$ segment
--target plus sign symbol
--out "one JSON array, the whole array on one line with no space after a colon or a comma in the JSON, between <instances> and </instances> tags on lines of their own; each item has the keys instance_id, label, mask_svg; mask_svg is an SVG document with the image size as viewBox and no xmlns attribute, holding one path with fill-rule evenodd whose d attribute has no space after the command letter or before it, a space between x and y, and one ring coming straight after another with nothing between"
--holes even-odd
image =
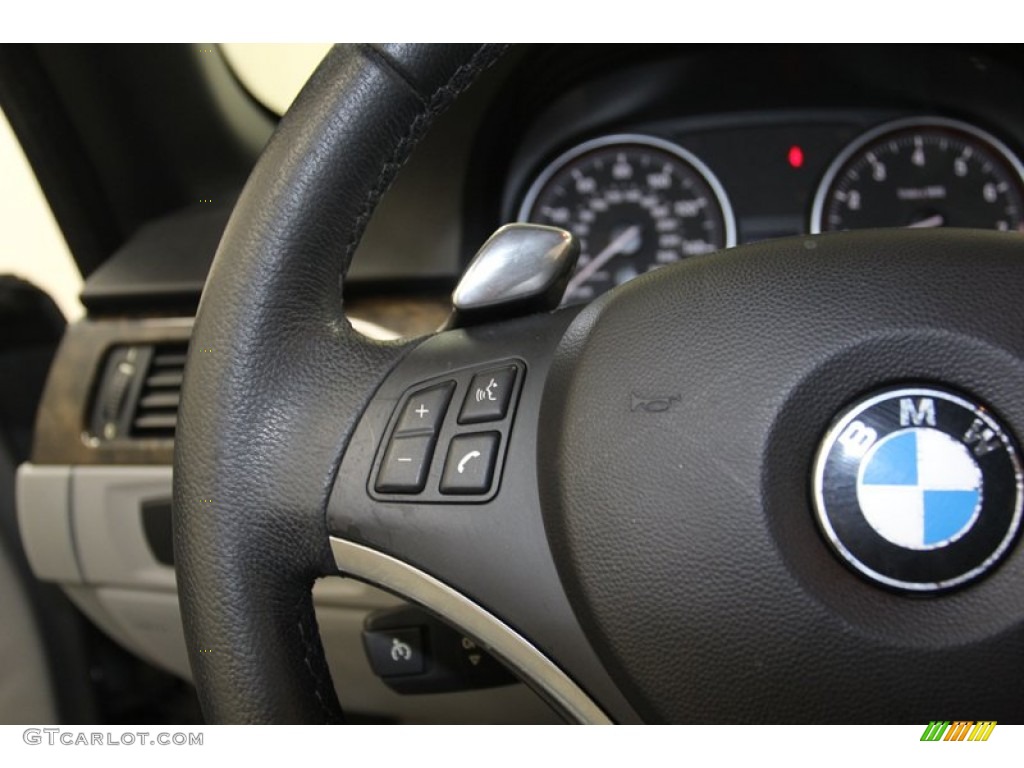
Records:
<instances>
[{"instance_id":1,"label":"plus sign symbol","mask_svg":"<svg viewBox=\"0 0 1024 768\"><path fill-rule=\"evenodd\" d=\"M423 419L425 415L429 413L429 409L426 408L424 404L420 404L419 408L413 411L418 414L420 419Z\"/></svg>"}]
</instances>

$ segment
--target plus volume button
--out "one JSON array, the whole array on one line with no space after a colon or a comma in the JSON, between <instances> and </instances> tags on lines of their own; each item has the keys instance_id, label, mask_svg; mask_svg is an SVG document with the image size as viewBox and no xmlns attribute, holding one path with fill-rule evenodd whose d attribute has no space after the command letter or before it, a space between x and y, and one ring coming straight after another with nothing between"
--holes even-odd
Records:
<instances>
[{"instance_id":1,"label":"plus volume button","mask_svg":"<svg viewBox=\"0 0 1024 768\"><path fill-rule=\"evenodd\" d=\"M436 434L447 410L455 386L454 382L449 381L411 394L407 400L395 429L395 435L404 435L420 433Z\"/></svg>"}]
</instances>

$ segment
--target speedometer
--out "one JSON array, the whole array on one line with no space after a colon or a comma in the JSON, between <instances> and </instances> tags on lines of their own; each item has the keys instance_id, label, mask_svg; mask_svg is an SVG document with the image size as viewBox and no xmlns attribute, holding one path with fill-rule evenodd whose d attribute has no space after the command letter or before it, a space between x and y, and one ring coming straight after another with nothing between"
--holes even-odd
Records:
<instances>
[{"instance_id":1,"label":"speedometer","mask_svg":"<svg viewBox=\"0 0 1024 768\"><path fill-rule=\"evenodd\" d=\"M881 227L925 228L947 226L1019 231L1024 229L1024 167L1007 147L988 133L963 122L939 118L918 118L887 123L863 135L844 150L829 167L815 197L810 230L816 232Z\"/></svg>"},{"instance_id":2,"label":"speedometer","mask_svg":"<svg viewBox=\"0 0 1024 768\"><path fill-rule=\"evenodd\" d=\"M570 230L580 242L581 252L576 271L569 283L562 303L570 304L586 301L641 274L692 255L708 253L735 244L735 222L726 194L712 172L695 155L668 141L643 135L614 135L582 143L554 160L535 180L524 199L518 220L557 226Z\"/></svg>"}]
</instances>

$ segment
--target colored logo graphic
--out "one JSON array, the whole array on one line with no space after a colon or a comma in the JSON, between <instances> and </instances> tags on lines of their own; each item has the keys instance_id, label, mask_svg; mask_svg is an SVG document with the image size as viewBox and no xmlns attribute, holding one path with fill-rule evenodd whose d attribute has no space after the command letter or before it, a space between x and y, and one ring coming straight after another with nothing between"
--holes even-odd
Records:
<instances>
[{"instance_id":1,"label":"colored logo graphic","mask_svg":"<svg viewBox=\"0 0 1024 768\"><path fill-rule=\"evenodd\" d=\"M987 406L935 387L898 387L870 394L846 407L823 438L814 466L813 499L818 522L827 543L846 564L863 577L885 587L914 592L937 592L964 585L991 571L1014 545L1024 511L1024 471L1012 436Z\"/></svg>"},{"instance_id":2,"label":"colored logo graphic","mask_svg":"<svg viewBox=\"0 0 1024 768\"><path fill-rule=\"evenodd\" d=\"M987 741L997 725L997 721L930 721L920 739L922 741Z\"/></svg>"},{"instance_id":3,"label":"colored logo graphic","mask_svg":"<svg viewBox=\"0 0 1024 768\"><path fill-rule=\"evenodd\" d=\"M952 543L968 531L977 519L981 505L982 472L962 443L935 429L913 428L892 433L874 444L861 464L857 495L864 517L881 536L899 546L919 550L933 549Z\"/></svg>"}]
</instances>

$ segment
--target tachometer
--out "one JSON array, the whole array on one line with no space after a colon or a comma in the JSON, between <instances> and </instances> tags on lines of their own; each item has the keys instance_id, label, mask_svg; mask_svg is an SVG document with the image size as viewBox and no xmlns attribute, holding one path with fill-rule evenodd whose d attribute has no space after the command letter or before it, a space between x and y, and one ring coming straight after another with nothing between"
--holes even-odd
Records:
<instances>
[{"instance_id":1,"label":"tachometer","mask_svg":"<svg viewBox=\"0 0 1024 768\"><path fill-rule=\"evenodd\" d=\"M811 232L882 227L921 228L947 226L1024 231L1024 167L1007 147L988 133L963 122L939 118L918 118L888 123L866 133L841 152L825 174L816 195L811 218Z\"/></svg>"},{"instance_id":2,"label":"tachometer","mask_svg":"<svg viewBox=\"0 0 1024 768\"><path fill-rule=\"evenodd\" d=\"M711 171L695 155L668 141L641 135L615 135L592 140L577 146L554 160L532 184L519 211L519 220L557 226L570 230L580 240L581 252L576 271L567 288L563 303L586 302L607 290L639 275L689 256L711 252L735 244L735 220L725 192Z\"/></svg>"}]
</instances>

